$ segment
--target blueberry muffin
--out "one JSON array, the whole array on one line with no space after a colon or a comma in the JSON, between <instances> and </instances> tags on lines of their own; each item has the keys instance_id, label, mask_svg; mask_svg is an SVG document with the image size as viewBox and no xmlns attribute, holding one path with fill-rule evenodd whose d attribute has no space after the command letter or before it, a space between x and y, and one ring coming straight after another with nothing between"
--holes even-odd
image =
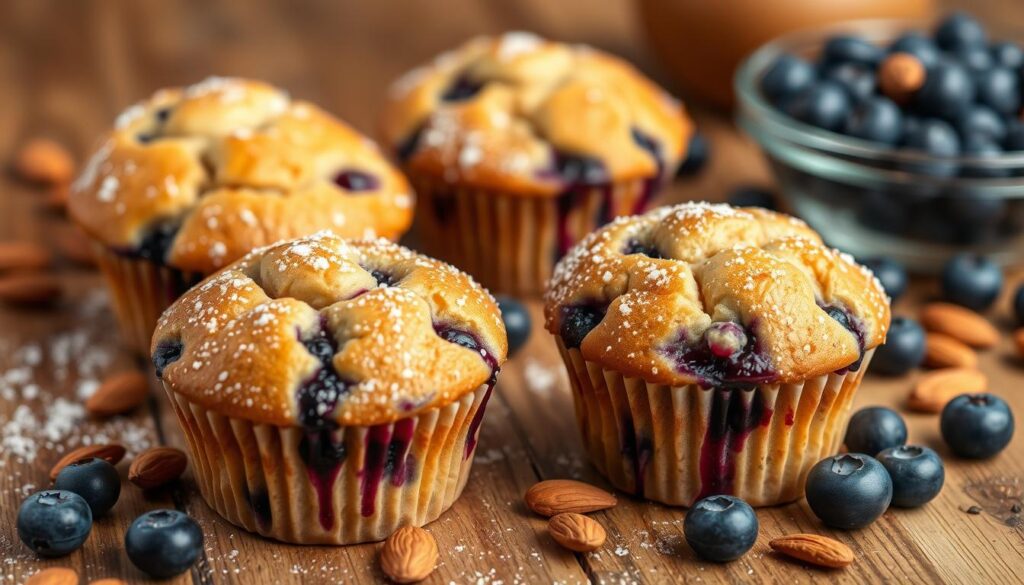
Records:
<instances>
[{"instance_id":1,"label":"blueberry muffin","mask_svg":"<svg viewBox=\"0 0 1024 585\"><path fill-rule=\"evenodd\" d=\"M161 312L191 285L255 248L328 228L345 237L384 237L395 240L410 226L413 202L406 179L389 164L370 140L311 104L289 98L284 91L260 82L212 77L191 87L162 90L122 114L74 185L68 206L72 217L92 239L112 294L114 305L127 342L143 355L147 352L154 325Z\"/></svg>"},{"instance_id":2,"label":"blueberry muffin","mask_svg":"<svg viewBox=\"0 0 1024 585\"><path fill-rule=\"evenodd\" d=\"M477 38L400 78L391 89L382 122L383 141L405 168L418 194L417 231L426 250L470 272L493 292L539 294L555 263L581 237L615 217L645 211L663 180L673 175L683 156L693 127L680 104L624 61L586 46L550 42L527 33L509 33L495 38Z\"/></svg>"},{"instance_id":3,"label":"blueberry muffin","mask_svg":"<svg viewBox=\"0 0 1024 585\"><path fill-rule=\"evenodd\" d=\"M841 445L852 400L875 347L884 341L890 318L888 299L874 276L847 257L823 245L819 236L799 220L762 209L691 203L620 219L586 237L557 266L545 302L546 328L554 335L570 376L579 428L594 464L618 488L667 504L688 506L709 494L732 494L754 505L770 505L799 499L807 472L819 459L836 452Z\"/></svg>"},{"instance_id":4,"label":"blueberry muffin","mask_svg":"<svg viewBox=\"0 0 1024 585\"><path fill-rule=\"evenodd\" d=\"M347 544L383 539L403 524L422 525L436 518L458 498L467 479L484 410L507 351L505 330L495 300L469 277L450 266L382 240L348 241L327 232L256 250L184 294L160 318L151 345L153 363L186 435L202 494L210 506L230 522L268 537L295 543Z\"/></svg>"}]
</instances>

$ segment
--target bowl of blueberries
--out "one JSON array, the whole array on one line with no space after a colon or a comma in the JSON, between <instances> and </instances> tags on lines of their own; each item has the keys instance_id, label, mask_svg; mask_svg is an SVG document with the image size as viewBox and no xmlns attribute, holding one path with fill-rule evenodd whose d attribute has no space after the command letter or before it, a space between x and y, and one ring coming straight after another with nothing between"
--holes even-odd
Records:
<instances>
[{"instance_id":1,"label":"bowl of blueberries","mask_svg":"<svg viewBox=\"0 0 1024 585\"><path fill-rule=\"evenodd\" d=\"M830 244L859 257L887 255L920 272L936 271L954 254L966 252L984 255L1007 264L1024 260L1024 120L1020 119L1024 84L1024 51L1017 43L991 40L985 28L967 13L956 12L934 24L886 20L856 21L829 28L800 31L780 37L756 50L738 70L735 79L738 98L737 122L764 150L790 207L826 237Z\"/></svg>"}]
</instances>

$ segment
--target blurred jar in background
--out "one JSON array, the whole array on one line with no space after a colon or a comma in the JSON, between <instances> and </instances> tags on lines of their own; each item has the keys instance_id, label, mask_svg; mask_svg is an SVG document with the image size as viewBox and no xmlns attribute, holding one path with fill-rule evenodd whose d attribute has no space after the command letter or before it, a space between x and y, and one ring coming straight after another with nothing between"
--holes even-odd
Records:
<instances>
[{"instance_id":1,"label":"blurred jar in background","mask_svg":"<svg viewBox=\"0 0 1024 585\"><path fill-rule=\"evenodd\" d=\"M922 18L934 15L934 0L637 0L642 24L657 56L679 83L694 96L721 106L730 107L733 103L732 80L734 69L745 56L762 44L788 31L852 19L875 18Z\"/></svg>"}]
</instances>

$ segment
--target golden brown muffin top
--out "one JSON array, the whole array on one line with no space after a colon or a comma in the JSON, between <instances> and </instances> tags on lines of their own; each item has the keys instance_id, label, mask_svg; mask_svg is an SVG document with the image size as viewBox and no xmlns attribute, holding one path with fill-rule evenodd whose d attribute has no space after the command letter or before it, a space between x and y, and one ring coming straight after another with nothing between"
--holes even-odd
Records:
<instances>
[{"instance_id":1,"label":"golden brown muffin top","mask_svg":"<svg viewBox=\"0 0 1024 585\"><path fill-rule=\"evenodd\" d=\"M382 120L383 141L412 172L452 182L528 195L552 195L565 191L567 185L600 184L633 180L651 180L672 175L683 157L693 126L682 105L624 61L589 47L551 42L529 33L515 32L495 37L478 37L403 76L392 86Z\"/></svg>"},{"instance_id":2,"label":"golden brown muffin top","mask_svg":"<svg viewBox=\"0 0 1024 585\"><path fill-rule=\"evenodd\" d=\"M158 374L169 388L223 415L276 425L371 425L387 423L451 402L491 380L507 356L507 339L500 313L493 298L467 275L448 265L383 240L349 241L325 232L260 249L213 275L178 299L161 317L150 346Z\"/></svg>"},{"instance_id":3,"label":"golden brown muffin top","mask_svg":"<svg viewBox=\"0 0 1024 585\"><path fill-rule=\"evenodd\" d=\"M344 237L384 237L396 240L411 224L413 200L407 181L383 157L373 142L310 103L291 99L285 92L262 82L229 78L211 78L190 87L162 90L124 112L76 181L69 202L71 216L92 236L113 249L146 257L186 271L209 274L257 247L329 228Z\"/></svg>"},{"instance_id":4,"label":"golden brown muffin top","mask_svg":"<svg viewBox=\"0 0 1024 585\"><path fill-rule=\"evenodd\" d=\"M678 385L697 383L708 386L800 381L846 368L856 369L863 353L884 342L890 318L889 301L873 273L857 264L849 257L823 245L819 236L800 220L767 210L700 203L688 203L620 219L589 235L558 264L546 296L546 327L569 347L579 346L584 358L652 383Z\"/></svg>"}]
</instances>

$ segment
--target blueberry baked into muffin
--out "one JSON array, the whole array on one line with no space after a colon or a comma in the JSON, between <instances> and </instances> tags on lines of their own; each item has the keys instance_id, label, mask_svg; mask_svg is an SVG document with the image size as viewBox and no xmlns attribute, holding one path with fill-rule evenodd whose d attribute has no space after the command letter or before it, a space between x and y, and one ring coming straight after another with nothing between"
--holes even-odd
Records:
<instances>
[{"instance_id":1,"label":"blueberry baked into muffin","mask_svg":"<svg viewBox=\"0 0 1024 585\"><path fill-rule=\"evenodd\" d=\"M755 505L769 505L799 499L809 467L840 448L853 396L875 348L884 341L890 318L888 300L875 277L848 257L822 245L820 237L798 219L762 209L691 203L620 219L588 236L558 264L545 300L546 328L555 336L569 373L580 431L594 464L616 487L663 503L687 506L711 494L733 494Z\"/></svg>"},{"instance_id":2,"label":"blueberry baked into muffin","mask_svg":"<svg viewBox=\"0 0 1024 585\"><path fill-rule=\"evenodd\" d=\"M553 43L519 31L496 37L475 39L400 78L392 87L382 121L382 141L391 149L413 183L418 197L417 230L427 251L470 272L493 292L539 294L555 263L581 237L615 217L645 211L662 180L673 175L683 156L693 127L682 106L626 62L586 46Z\"/></svg>"},{"instance_id":3,"label":"blueberry baked into muffin","mask_svg":"<svg viewBox=\"0 0 1024 585\"><path fill-rule=\"evenodd\" d=\"M266 536L293 543L349 544L383 539L403 524L422 525L436 518L458 498L467 479L484 410L507 351L506 335L497 305L485 290L455 268L383 240L348 241L326 232L257 250L185 293L160 319L152 341L152 359L189 443L200 489L207 503L230 522Z\"/></svg>"},{"instance_id":4,"label":"blueberry baked into muffin","mask_svg":"<svg viewBox=\"0 0 1024 585\"><path fill-rule=\"evenodd\" d=\"M69 204L71 216L94 241L126 339L139 353L146 354L157 317L172 301L200 279L258 247L328 229L346 237L380 236L396 240L410 226L413 202L406 179L388 163L371 141L310 103L291 99L284 91L258 81L212 77L191 87L162 90L122 114L74 185Z\"/></svg>"}]
</instances>

